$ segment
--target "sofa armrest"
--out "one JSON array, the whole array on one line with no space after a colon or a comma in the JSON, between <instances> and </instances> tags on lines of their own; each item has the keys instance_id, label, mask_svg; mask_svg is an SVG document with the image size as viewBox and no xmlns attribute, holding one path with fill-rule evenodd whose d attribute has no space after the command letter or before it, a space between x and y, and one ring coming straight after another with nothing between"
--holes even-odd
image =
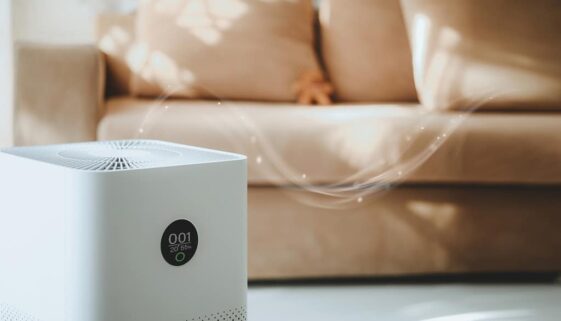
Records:
<instances>
[{"instance_id":1,"label":"sofa armrest","mask_svg":"<svg viewBox=\"0 0 561 321\"><path fill-rule=\"evenodd\" d=\"M102 55L95 46L82 45L59 46L23 43L17 43L16 48L16 87L14 111L14 141L15 145L51 144L95 140L96 136L96 127L102 112L104 83L105 79Z\"/></svg>"}]
</instances>

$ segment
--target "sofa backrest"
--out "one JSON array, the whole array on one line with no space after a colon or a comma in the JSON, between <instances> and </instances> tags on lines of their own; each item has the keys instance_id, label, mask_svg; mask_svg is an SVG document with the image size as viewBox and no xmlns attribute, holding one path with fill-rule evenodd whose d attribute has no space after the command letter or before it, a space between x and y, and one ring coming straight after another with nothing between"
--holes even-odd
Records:
<instances>
[{"instance_id":1,"label":"sofa backrest","mask_svg":"<svg viewBox=\"0 0 561 321\"><path fill-rule=\"evenodd\" d=\"M111 96L125 95L129 94L129 84L131 76L131 71L127 63L127 59L131 59L126 56L134 42L135 35L134 20L134 14L100 14L96 20L96 40L99 48L104 53L107 69L107 80L106 95Z\"/></svg>"},{"instance_id":2,"label":"sofa backrest","mask_svg":"<svg viewBox=\"0 0 561 321\"><path fill-rule=\"evenodd\" d=\"M324 65L325 72L335 86L335 98L342 102L393 102L416 101L417 97L413 81L410 49L400 7L399 0L323 0L317 14L323 19L315 19L316 54ZM107 96L130 95L129 85L133 74L129 66L135 61L133 46L135 38L135 15L112 14L102 14L97 17L97 42L100 49L104 54L107 67Z\"/></svg>"}]
</instances>

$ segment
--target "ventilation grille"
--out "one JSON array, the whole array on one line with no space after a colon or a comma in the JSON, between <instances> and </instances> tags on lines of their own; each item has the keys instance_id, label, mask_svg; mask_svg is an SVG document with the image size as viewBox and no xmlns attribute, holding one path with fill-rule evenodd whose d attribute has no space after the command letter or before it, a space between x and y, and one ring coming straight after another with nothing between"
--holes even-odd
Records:
<instances>
[{"instance_id":1,"label":"ventilation grille","mask_svg":"<svg viewBox=\"0 0 561 321\"><path fill-rule=\"evenodd\" d=\"M243 307L235 308L231 309L220 312L215 313L190 319L187 321L247 321L247 311L245 306L241 306Z\"/></svg>"},{"instance_id":2,"label":"ventilation grille","mask_svg":"<svg viewBox=\"0 0 561 321\"><path fill-rule=\"evenodd\" d=\"M170 146L144 141L114 141L94 144L75 145L71 148L59 152L58 154L65 166L83 170L109 171L135 169L152 167L156 164L160 164L173 162L175 158L181 156L181 152L176 150Z\"/></svg>"},{"instance_id":3,"label":"ventilation grille","mask_svg":"<svg viewBox=\"0 0 561 321\"><path fill-rule=\"evenodd\" d=\"M16 309L10 306L4 304L0 304L0 321L37 321L39 320L31 316L27 315Z\"/></svg>"},{"instance_id":4,"label":"ventilation grille","mask_svg":"<svg viewBox=\"0 0 561 321\"><path fill-rule=\"evenodd\" d=\"M44 146L15 148L4 150L3 152L27 158L80 170L93 171L118 171L191 164L227 160L241 159L243 156L182 145L150 140L124 140L120 141L112 141Z\"/></svg>"}]
</instances>

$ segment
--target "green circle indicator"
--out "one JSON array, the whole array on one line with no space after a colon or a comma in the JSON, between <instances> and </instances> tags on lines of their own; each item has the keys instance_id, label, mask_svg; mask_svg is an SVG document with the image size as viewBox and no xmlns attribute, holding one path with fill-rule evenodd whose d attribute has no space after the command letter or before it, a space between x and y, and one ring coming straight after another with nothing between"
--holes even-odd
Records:
<instances>
[{"instance_id":1,"label":"green circle indicator","mask_svg":"<svg viewBox=\"0 0 561 321\"><path fill-rule=\"evenodd\" d=\"M175 257L175 259L177 262L181 262L185 260L186 256L183 252L178 252Z\"/></svg>"}]
</instances>

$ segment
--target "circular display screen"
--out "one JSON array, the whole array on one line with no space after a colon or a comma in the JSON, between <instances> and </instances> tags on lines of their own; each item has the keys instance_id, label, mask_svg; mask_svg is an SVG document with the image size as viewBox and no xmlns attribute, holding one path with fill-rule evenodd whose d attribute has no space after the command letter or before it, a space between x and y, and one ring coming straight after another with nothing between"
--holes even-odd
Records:
<instances>
[{"instance_id":1,"label":"circular display screen","mask_svg":"<svg viewBox=\"0 0 561 321\"><path fill-rule=\"evenodd\" d=\"M197 250L198 242L198 234L194 225L189 220L182 219L174 222L169 225L164 232L161 242L161 250L163 257L168 264L175 266L182 266L191 260Z\"/></svg>"}]
</instances>

